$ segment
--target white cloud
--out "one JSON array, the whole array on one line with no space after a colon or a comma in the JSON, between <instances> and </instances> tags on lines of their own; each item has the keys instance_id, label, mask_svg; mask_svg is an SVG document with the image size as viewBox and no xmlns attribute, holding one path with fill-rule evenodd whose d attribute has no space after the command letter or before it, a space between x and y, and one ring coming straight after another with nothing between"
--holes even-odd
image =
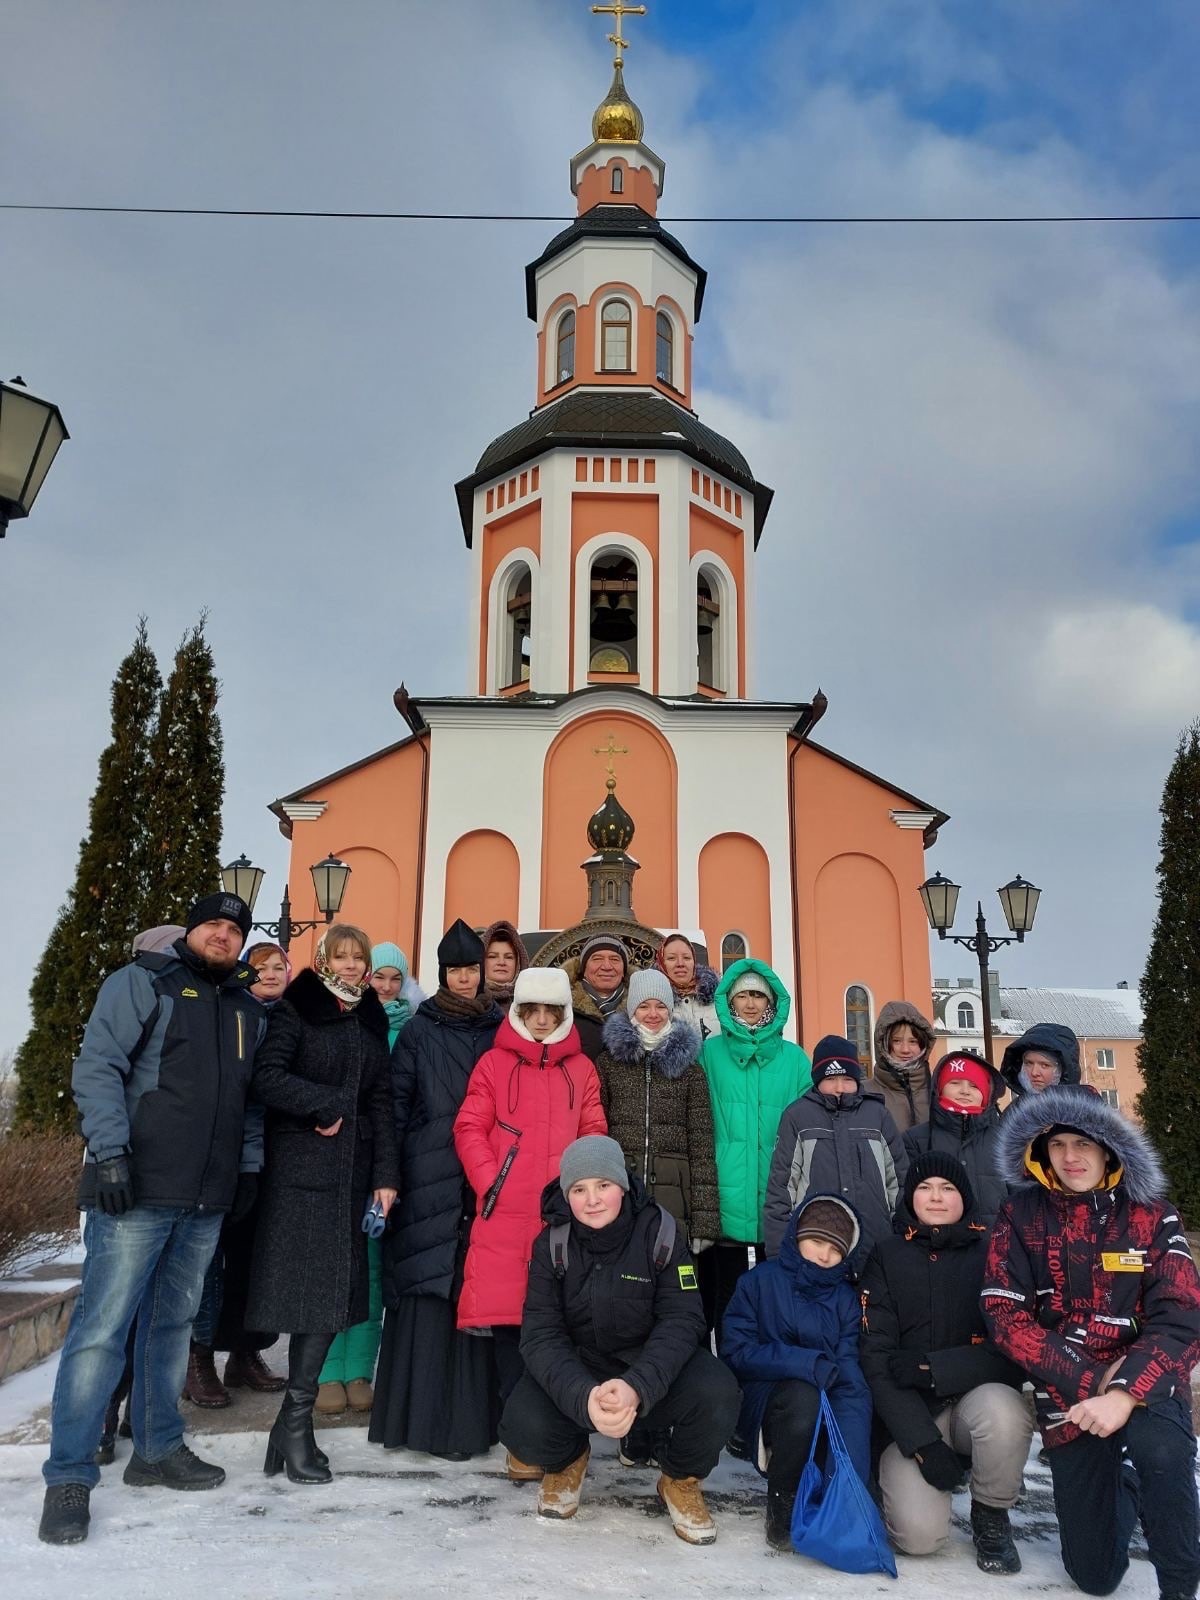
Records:
<instances>
[{"instance_id":1,"label":"white cloud","mask_svg":"<svg viewBox=\"0 0 1200 1600\"><path fill-rule=\"evenodd\" d=\"M1070 610L1053 618L1046 634L1029 655L1029 679L1039 687L1042 704L1048 710L1092 723L1104 721L1116 740L1148 726L1169 735L1200 714L1200 631L1150 604L1123 604L1116 601L1082 610Z\"/></svg>"}]
</instances>

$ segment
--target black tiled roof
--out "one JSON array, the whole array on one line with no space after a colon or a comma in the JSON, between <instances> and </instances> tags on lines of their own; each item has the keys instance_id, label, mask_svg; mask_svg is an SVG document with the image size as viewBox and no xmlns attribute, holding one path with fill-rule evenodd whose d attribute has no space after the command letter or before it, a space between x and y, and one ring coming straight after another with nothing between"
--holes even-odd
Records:
<instances>
[{"instance_id":1,"label":"black tiled roof","mask_svg":"<svg viewBox=\"0 0 1200 1600\"><path fill-rule=\"evenodd\" d=\"M536 321L536 276L538 269L582 238L597 237L642 239L654 238L697 275L693 320L699 322L707 278L707 272L690 257L684 246L647 212L636 206L613 206L599 205L581 215L551 240L540 257L526 267L527 312L530 319Z\"/></svg>"},{"instance_id":2,"label":"black tiled roof","mask_svg":"<svg viewBox=\"0 0 1200 1600\"><path fill-rule=\"evenodd\" d=\"M754 541L757 546L774 491L756 481L745 458L728 439L701 423L693 414L657 393L613 388L601 391L577 389L532 413L528 419L493 440L481 455L475 472L455 485L467 545L471 542L474 490L482 483L553 447L680 450L699 464L724 475L751 495L754 503Z\"/></svg>"}]
</instances>

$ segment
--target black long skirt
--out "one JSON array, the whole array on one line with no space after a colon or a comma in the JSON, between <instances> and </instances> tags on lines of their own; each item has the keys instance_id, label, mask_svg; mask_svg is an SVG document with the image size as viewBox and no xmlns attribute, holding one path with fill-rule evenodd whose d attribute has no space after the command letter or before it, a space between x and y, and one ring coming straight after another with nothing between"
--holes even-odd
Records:
<instances>
[{"instance_id":1,"label":"black long skirt","mask_svg":"<svg viewBox=\"0 0 1200 1600\"><path fill-rule=\"evenodd\" d=\"M499 1406L492 1341L460 1332L455 1326L455 1307L449 1300L434 1296L404 1296L398 1308L386 1310L368 1436L373 1443L439 1455L475 1456L485 1454L498 1440Z\"/></svg>"}]
</instances>

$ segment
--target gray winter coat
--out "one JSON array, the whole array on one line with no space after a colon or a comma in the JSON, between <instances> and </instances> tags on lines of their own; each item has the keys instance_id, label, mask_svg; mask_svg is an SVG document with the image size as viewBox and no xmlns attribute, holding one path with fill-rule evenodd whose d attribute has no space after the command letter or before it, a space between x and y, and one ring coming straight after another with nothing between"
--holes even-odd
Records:
<instances>
[{"instance_id":1,"label":"gray winter coat","mask_svg":"<svg viewBox=\"0 0 1200 1600\"><path fill-rule=\"evenodd\" d=\"M875 1057L873 1073L874 1088L882 1094L886 1107L899 1131L903 1133L913 1126L928 1121L930 1113L930 1059L936 1035L932 1025L914 1005L902 1000L888 1001L881 1009L874 1030ZM899 1067L889 1060L887 1053L888 1038L892 1028L901 1022L908 1023L924 1046L923 1055L905 1068Z\"/></svg>"},{"instance_id":2,"label":"gray winter coat","mask_svg":"<svg viewBox=\"0 0 1200 1600\"><path fill-rule=\"evenodd\" d=\"M297 975L273 1011L256 1062L251 1092L267 1107L266 1159L257 1227L246 1326L290 1333L340 1330L367 1319L369 1305L365 1236L360 1223L374 1188L398 1187L386 1012L371 988L352 1010L344 1011L310 968ZM336 1135L324 1136L315 1131L343 1119Z\"/></svg>"},{"instance_id":3,"label":"gray winter coat","mask_svg":"<svg viewBox=\"0 0 1200 1600\"><path fill-rule=\"evenodd\" d=\"M776 1255L791 1213L808 1194L832 1194L854 1205L861 1219L863 1251L892 1232L892 1218L909 1166L902 1139L879 1093L861 1088L853 1095L827 1096L814 1087L787 1108L782 1117L768 1178L764 1211L764 1241L768 1258Z\"/></svg>"}]
</instances>

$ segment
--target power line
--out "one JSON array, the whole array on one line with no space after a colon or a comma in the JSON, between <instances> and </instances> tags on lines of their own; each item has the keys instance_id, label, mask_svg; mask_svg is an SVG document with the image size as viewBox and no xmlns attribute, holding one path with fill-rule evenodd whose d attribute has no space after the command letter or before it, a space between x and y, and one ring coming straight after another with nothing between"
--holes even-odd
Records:
<instances>
[{"instance_id":1,"label":"power line","mask_svg":"<svg viewBox=\"0 0 1200 1600\"><path fill-rule=\"evenodd\" d=\"M561 214L409 211L351 211L345 210L41 204L0 202L0 211L81 214L363 221L510 223L569 223L578 219L573 215ZM918 226L1122 224L1200 223L1200 214L1050 214L930 216L926 215L813 215L697 216L664 217L658 220L676 225L799 225Z\"/></svg>"}]
</instances>

